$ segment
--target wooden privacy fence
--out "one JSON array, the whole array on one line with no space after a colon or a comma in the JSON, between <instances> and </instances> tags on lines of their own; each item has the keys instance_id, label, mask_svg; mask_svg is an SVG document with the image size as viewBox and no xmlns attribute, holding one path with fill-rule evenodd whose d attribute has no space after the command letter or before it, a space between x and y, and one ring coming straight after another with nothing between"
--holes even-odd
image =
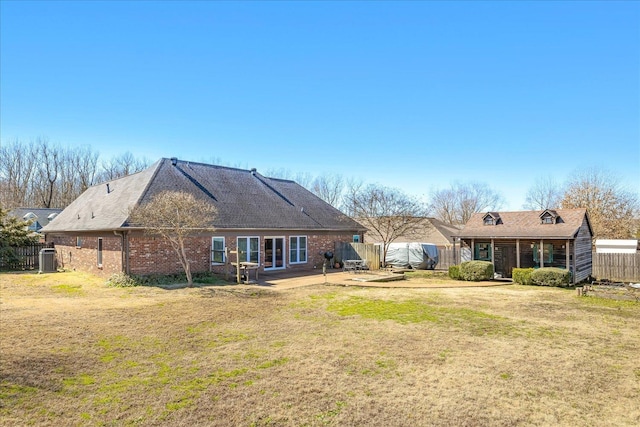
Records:
<instances>
[{"instance_id":1,"label":"wooden privacy fence","mask_svg":"<svg viewBox=\"0 0 640 427\"><path fill-rule=\"evenodd\" d=\"M380 252L380 246L368 243L359 243L337 242L334 246L334 260L340 262L353 259L358 260L366 260L368 266L370 270L379 270L381 265L380 260L381 257Z\"/></svg>"},{"instance_id":2,"label":"wooden privacy fence","mask_svg":"<svg viewBox=\"0 0 640 427\"><path fill-rule=\"evenodd\" d=\"M2 248L0 254L0 270L39 270L39 254L41 249L46 248L53 248L53 243L37 243L31 245L16 247L10 247Z\"/></svg>"},{"instance_id":3,"label":"wooden privacy fence","mask_svg":"<svg viewBox=\"0 0 640 427\"><path fill-rule=\"evenodd\" d=\"M436 269L441 270L447 270L451 266L456 265L456 259L460 257L455 255L456 253L453 248L438 248L438 256L439 254L438 264L436 265Z\"/></svg>"},{"instance_id":4,"label":"wooden privacy fence","mask_svg":"<svg viewBox=\"0 0 640 427\"><path fill-rule=\"evenodd\" d=\"M607 279L612 281L633 282L640 282L640 253L631 254L615 253L594 253L592 259L592 275L599 280Z\"/></svg>"}]
</instances>

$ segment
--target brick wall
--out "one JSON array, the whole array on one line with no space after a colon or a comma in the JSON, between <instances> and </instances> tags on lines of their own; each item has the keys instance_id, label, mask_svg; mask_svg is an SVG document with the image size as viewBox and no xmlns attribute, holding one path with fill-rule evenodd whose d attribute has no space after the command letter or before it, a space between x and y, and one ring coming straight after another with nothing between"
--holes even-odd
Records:
<instances>
[{"instance_id":1,"label":"brick wall","mask_svg":"<svg viewBox=\"0 0 640 427\"><path fill-rule=\"evenodd\" d=\"M168 274L183 273L184 269L178 259L176 252L166 240L160 237L140 236L130 236L128 240L129 250L129 270L130 274L142 275L153 274ZM190 268L192 273L209 271L209 265L211 245L211 237L193 237L188 239L186 246L186 252L187 256L190 261Z\"/></svg>"},{"instance_id":2,"label":"brick wall","mask_svg":"<svg viewBox=\"0 0 640 427\"><path fill-rule=\"evenodd\" d=\"M81 237L81 246L76 248L76 236L64 236L48 236L46 240L54 242L60 265L66 269L79 270L105 276L124 271L122 263L122 241L120 236L96 235ZM149 274L169 274L182 273L184 270L170 244L161 238L135 234L128 236L127 243L129 254L127 261L130 274L144 275ZM336 241L351 242L353 236L351 232L340 234L306 234L302 232L296 232L291 234L277 235L285 238L285 260L286 268L292 270L304 270L321 269L324 261L323 254L327 251L333 252ZM223 265L210 265L211 253L211 235L188 238L187 255L191 261L191 269L192 273L210 271L224 273L228 267ZM307 236L307 263L289 265L289 236ZM221 233L225 238L225 243L229 251L236 251L238 233ZM260 256L261 266L260 271L264 271L264 263L265 259L264 248L265 235L240 234L243 236L260 237ZM97 264L97 248L99 236L103 242L103 257L102 268ZM231 254L229 260L236 261L236 254Z\"/></svg>"},{"instance_id":3,"label":"brick wall","mask_svg":"<svg viewBox=\"0 0 640 427\"><path fill-rule=\"evenodd\" d=\"M59 266L65 269L83 271L107 277L111 275L122 271L122 257L121 252L122 244L121 237L112 234L101 236L97 235L93 236L81 236L79 247L77 244L76 236L47 236L47 242L53 242L55 247ZM98 239L102 238L102 265L98 265Z\"/></svg>"}]
</instances>

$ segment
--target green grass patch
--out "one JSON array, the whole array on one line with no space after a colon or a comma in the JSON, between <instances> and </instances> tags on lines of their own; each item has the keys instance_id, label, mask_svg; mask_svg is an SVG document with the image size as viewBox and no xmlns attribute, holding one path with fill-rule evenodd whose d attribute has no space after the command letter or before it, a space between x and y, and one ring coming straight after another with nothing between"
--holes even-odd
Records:
<instances>
[{"instance_id":1,"label":"green grass patch","mask_svg":"<svg viewBox=\"0 0 640 427\"><path fill-rule=\"evenodd\" d=\"M0 402L4 402L0 406L0 414L4 405L11 406L11 402L21 402L29 399L33 396L37 394L39 390L35 387L33 387L2 381L0 384Z\"/></svg>"},{"instance_id":2,"label":"green grass patch","mask_svg":"<svg viewBox=\"0 0 640 427\"><path fill-rule=\"evenodd\" d=\"M277 358L279 359L270 360L262 363L257 366L258 369L267 369L275 366L279 366L287 363L290 360L287 358Z\"/></svg>"},{"instance_id":3,"label":"green grass patch","mask_svg":"<svg viewBox=\"0 0 640 427\"><path fill-rule=\"evenodd\" d=\"M628 308L640 310L640 303L636 301L630 300L615 299L605 298L594 296L589 296L585 297L580 297L579 301L585 305L618 309L624 309Z\"/></svg>"},{"instance_id":4,"label":"green grass patch","mask_svg":"<svg viewBox=\"0 0 640 427\"><path fill-rule=\"evenodd\" d=\"M74 377L64 379L62 383L66 386L86 386L94 384L96 381L94 377L90 375L86 374L81 374Z\"/></svg>"},{"instance_id":5,"label":"green grass patch","mask_svg":"<svg viewBox=\"0 0 640 427\"><path fill-rule=\"evenodd\" d=\"M496 335L544 336L554 336L558 334L546 328L533 328L521 322L516 322L504 317L462 307L440 306L427 304L421 300L415 299L400 301L391 300L373 299L352 296L347 299L332 301L327 305L327 310L342 316L358 316L362 318L383 321L391 320L403 324L429 322L446 327L454 327L475 335L483 335L487 334Z\"/></svg>"},{"instance_id":6,"label":"green grass patch","mask_svg":"<svg viewBox=\"0 0 640 427\"><path fill-rule=\"evenodd\" d=\"M85 294L84 290L83 290L81 285L65 284L51 285L51 289L55 292L62 295L69 296L80 296Z\"/></svg>"}]
</instances>

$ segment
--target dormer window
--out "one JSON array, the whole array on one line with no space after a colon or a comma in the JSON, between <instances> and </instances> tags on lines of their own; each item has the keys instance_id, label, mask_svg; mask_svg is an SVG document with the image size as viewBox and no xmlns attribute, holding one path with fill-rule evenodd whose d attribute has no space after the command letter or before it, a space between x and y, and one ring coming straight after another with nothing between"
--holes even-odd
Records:
<instances>
[{"instance_id":1,"label":"dormer window","mask_svg":"<svg viewBox=\"0 0 640 427\"><path fill-rule=\"evenodd\" d=\"M557 222L558 216L556 212L552 210L546 210L541 214L540 215L541 223L544 224L554 224Z\"/></svg>"},{"instance_id":2,"label":"dormer window","mask_svg":"<svg viewBox=\"0 0 640 427\"><path fill-rule=\"evenodd\" d=\"M52 214L48 215L47 219L50 221L54 219L58 214L59 213L50 213Z\"/></svg>"},{"instance_id":3,"label":"dormer window","mask_svg":"<svg viewBox=\"0 0 640 427\"><path fill-rule=\"evenodd\" d=\"M38 217L32 212L30 212L23 216L23 218L26 222L27 221L36 219Z\"/></svg>"},{"instance_id":4,"label":"dormer window","mask_svg":"<svg viewBox=\"0 0 640 427\"><path fill-rule=\"evenodd\" d=\"M500 215L496 212L488 212L483 218L483 223L485 226L488 225L497 225L501 223Z\"/></svg>"}]
</instances>

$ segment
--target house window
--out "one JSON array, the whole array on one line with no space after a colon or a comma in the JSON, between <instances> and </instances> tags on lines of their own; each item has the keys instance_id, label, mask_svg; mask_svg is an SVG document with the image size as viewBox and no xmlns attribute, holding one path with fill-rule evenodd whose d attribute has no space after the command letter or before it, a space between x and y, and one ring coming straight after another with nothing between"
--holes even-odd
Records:
<instances>
[{"instance_id":1,"label":"house window","mask_svg":"<svg viewBox=\"0 0 640 427\"><path fill-rule=\"evenodd\" d=\"M352 242L355 243L360 243L360 235L353 235L353 237Z\"/></svg>"},{"instance_id":2,"label":"house window","mask_svg":"<svg viewBox=\"0 0 640 427\"><path fill-rule=\"evenodd\" d=\"M103 261L103 240L102 238L98 238L97 251L97 263L98 267L102 267Z\"/></svg>"},{"instance_id":3,"label":"house window","mask_svg":"<svg viewBox=\"0 0 640 427\"><path fill-rule=\"evenodd\" d=\"M554 222L553 217L550 215L548 214L542 217L542 223L545 224L553 224Z\"/></svg>"},{"instance_id":4,"label":"house window","mask_svg":"<svg viewBox=\"0 0 640 427\"><path fill-rule=\"evenodd\" d=\"M491 261L491 243L476 243L474 250L474 260Z\"/></svg>"},{"instance_id":5,"label":"house window","mask_svg":"<svg viewBox=\"0 0 640 427\"><path fill-rule=\"evenodd\" d=\"M77 236L76 239L76 248L81 248L82 246L82 238L79 236Z\"/></svg>"},{"instance_id":6,"label":"house window","mask_svg":"<svg viewBox=\"0 0 640 427\"><path fill-rule=\"evenodd\" d=\"M290 243L289 247L290 251L290 258L289 263L292 264L299 263L303 263L307 262L307 236L290 236Z\"/></svg>"},{"instance_id":7,"label":"house window","mask_svg":"<svg viewBox=\"0 0 640 427\"><path fill-rule=\"evenodd\" d=\"M484 219L484 225L494 225L494 218L490 216L486 216Z\"/></svg>"},{"instance_id":8,"label":"house window","mask_svg":"<svg viewBox=\"0 0 640 427\"><path fill-rule=\"evenodd\" d=\"M259 237L238 237L238 258L239 262L250 262L259 263Z\"/></svg>"},{"instance_id":9,"label":"house window","mask_svg":"<svg viewBox=\"0 0 640 427\"><path fill-rule=\"evenodd\" d=\"M212 264L223 264L226 262L225 255L225 237L212 237L211 256L211 260Z\"/></svg>"},{"instance_id":10,"label":"house window","mask_svg":"<svg viewBox=\"0 0 640 427\"><path fill-rule=\"evenodd\" d=\"M553 263L553 244L549 243L545 243L543 246L543 259L544 265L549 265ZM539 244L534 242L533 249L533 258L534 262L538 265L540 264L540 257Z\"/></svg>"}]
</instances>

